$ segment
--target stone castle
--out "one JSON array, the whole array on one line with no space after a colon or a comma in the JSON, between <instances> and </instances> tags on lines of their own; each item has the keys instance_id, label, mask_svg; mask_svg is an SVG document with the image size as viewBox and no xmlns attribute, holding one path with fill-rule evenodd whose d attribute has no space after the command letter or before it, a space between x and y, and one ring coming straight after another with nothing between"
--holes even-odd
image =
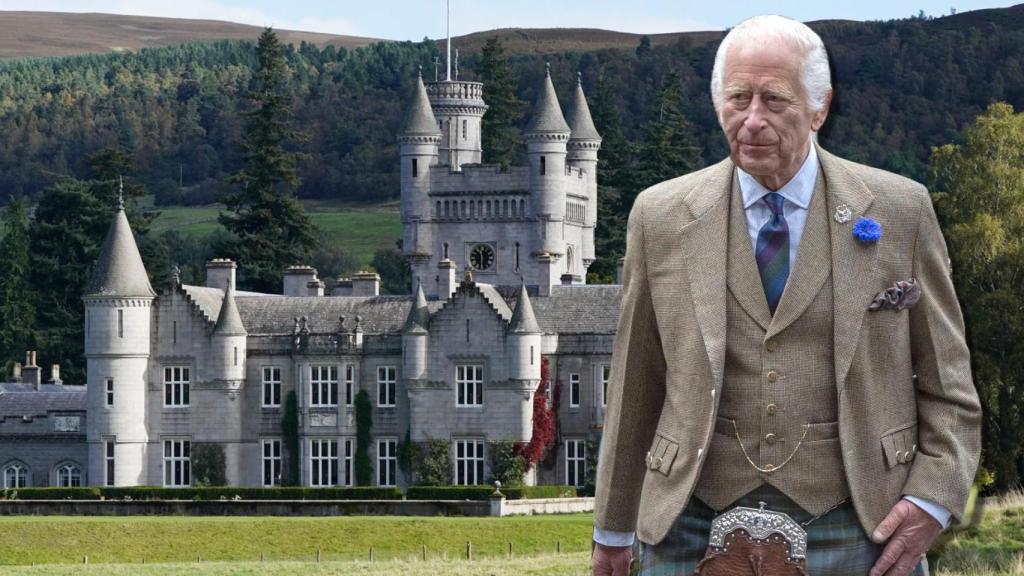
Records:
<instances>
[{"instance_id":1,"label":"stone castle","mask_svg":"<svg viewBox=\"0 0 1024 576\"><path fill-rule=\"evenodd\" d=\"M593 261L597 201L596 168L601 139L593 125L581 84L576 85L567 122L547 73L525 132L528 165L508 167L481 163L481 121L487 109L481 83L455 80L426 83L417 78L400 135L402 244L413 277L412 296L379 295L379 276L366 272L326 285L312 267L296 266L285 271L282 295L236 291L236 262L215 259L208 264L206 286L183 285L179 280L157 292L152 288L123 209L117 210L85 298L87 386L62 385L58 373L46 384L31 352L15 383L0 384L0 465L4 486L151 485L172 487L192 485L192 448L213 443L223 448L228 485L273 486L287 479L287 461L298 458L299 484L306 486L354 485L355 395L365 389L371 399L373 427L369 451L376 485L404 485L415 480L398 469L398 443L442 440L450 446L451 484L480 484L490 480L489 441L531 439L534 400L545 361L558 397L559 434L554 465L534 467L527 483L581 485L587 472L588 442L599 437L621 286L586 286L586 270ZM297 453L290 454L281 423L291 391L295 393L299 426Z\"/></svg>"}]
</instances>

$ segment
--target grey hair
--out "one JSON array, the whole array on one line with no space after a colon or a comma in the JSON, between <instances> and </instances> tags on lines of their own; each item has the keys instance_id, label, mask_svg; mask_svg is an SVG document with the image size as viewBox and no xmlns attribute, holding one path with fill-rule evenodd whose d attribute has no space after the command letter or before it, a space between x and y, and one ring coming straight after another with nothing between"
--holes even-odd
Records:
<instances>
[{"instance_id":1,"label":"grey hair","mask_svg":"<svg viewBox=\"0 0 1024 576\"><path fill-rule=\"evenodd\" d=\"M724 67L727 53L732 46L750 42L765 46L784 41L796 48L804 55L800 73L802 86L805 92L809 109L814 113L823 109L826 103L828 93L831 89L830 69L826 50L820 37L806 25L793 19L775 15L761 15L745 20L731 30L725 37L718 48L712 73L711 88L713 103L717 112L723 104Z\"/></svg>"}]
</instances>

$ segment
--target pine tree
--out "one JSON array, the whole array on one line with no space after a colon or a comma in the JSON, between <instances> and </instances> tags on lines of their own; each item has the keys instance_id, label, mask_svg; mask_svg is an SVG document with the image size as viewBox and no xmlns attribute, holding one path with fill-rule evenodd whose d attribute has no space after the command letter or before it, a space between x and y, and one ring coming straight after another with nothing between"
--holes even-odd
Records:
<instances>
[{"instance_id":1,"label":"pine tree","mask_svg":"<svg viewBox=\"0 0 1024 576\"><path fill-rule=\"evenodd\" d=\"M10 202L4 213L3 221L5 234L0 244L0 266L5 272L0 277L0 366L19 358L23 351L34 346L35 311L30 281L29 237L30 223L27 203L21 199L15 199Z\"/></svg>"},{"instance_id":2,"label":"pine tree","mask_svg":"<svg viewBox=\"0 0 1024 576\"><path fill-rule=\"evenodd\" d=\"M685 174L699 168L701 164L701 152L696 142L691 125L682 112L682 84L678 75L671 73L655 99L656 108L651 120L642 127L635 168L632 172L632 189L624 190L620 200L625 214L640 191L659 182Z\"/></svg>"},{"instance_id":3,"label":"pine tree","mask_svg":"<svg viewBox=\"0 0 1024 576\"><path fill-rule=\"evenodd\" d=\"M489 39L483 47L479 66L477 71L483 83L483 97L489 108L482 119L482 145L484 161L508 166L517 162L522 154L522 142L519 132L514 126L521 117L526 105L515 96L516 83L507 61L504 48L497 36Z\"/></svg>"},{"instance_id":4,"label":"pine tree","mask_svg":"<svg viewBox=\"0 0 1024 576\"><path fill-rule=\"evenodd\" d=\"M32 283L36 291L37 330L36 335L41 358L48 362L60 363L64 379L69 382L85 383L84 334L84 307L82 298L99 255L99 249L110 225L114 211L92 194L89 183L68 178L60 181L47 188L37 206L30 234L32 261Z\"/></svg>"},{"instance_id":5,"label":"pine tree","mask_svg":"<svg viewBox=\"0 0 1024 576\"><path fill-rule=\"evenodd\" d=\"M249 93L250 109L244 115L247 120L242 148L245 168L232 177L232 182L243 187L226 195L223 201L229 212L220 214L219 221L233 236L233 242L220 248L239 261L242 272L239 284L245 288L269 292L279 290L283 271L287 266L304 263L316 245L315 226L303 207L292 193L300 181L297 171L298 154L288 149L291 144L305 139L306 135L290 128L292 100L288 87L289 68L283 54L283 48L272 29L267 28L260 37L257 46L258 69L254 73Z\"/></svg>"}]
</instances>

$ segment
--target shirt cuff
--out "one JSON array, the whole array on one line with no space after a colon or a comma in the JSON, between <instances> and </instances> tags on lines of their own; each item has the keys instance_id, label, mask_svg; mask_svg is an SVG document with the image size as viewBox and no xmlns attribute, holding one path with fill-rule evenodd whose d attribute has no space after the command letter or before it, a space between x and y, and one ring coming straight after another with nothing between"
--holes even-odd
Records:
<instances>
[{"instance_id":1,"label":"shirt cuff","mask_svg":"<svg viewBox=\"0 0 1024 576\"><path fill-rule=\"evenodd\" d=\"M903 498L909 501L917 506L936 519L944 529L948 528L952 514L944 507L929 500L909 495L905 495Z\"/></svg>"},{"instance_id":2,"label":"shirt cuff","mask_svg":"<svg viewBox=\"0 0 1024 576\"><path fill-rule=\"evenodd\" d=\"M634 532L623 532L604 530L595 527L593 538L595 542L602 545L619 547L632 546L634 542Z\"/></svg>"}]
</instances>

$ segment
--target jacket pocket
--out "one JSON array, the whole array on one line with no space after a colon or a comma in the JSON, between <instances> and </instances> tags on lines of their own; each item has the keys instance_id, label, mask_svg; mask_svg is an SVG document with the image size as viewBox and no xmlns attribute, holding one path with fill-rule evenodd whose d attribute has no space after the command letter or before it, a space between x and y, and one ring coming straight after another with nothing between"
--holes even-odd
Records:
<instances>
[{"instance_id":1,"label":"jacket pocket","mask_svg":"<svg viewBox=\"0 0 1024 576\"><path fill-rule=\"evenodd\" d=\"M646 464L649 470L655 470L667 476L669 473L678 452L678 443L663 433L657 432L653 442L651 450L647 453Z\"/></svg>"},{"instance_id":2,"label":"jacket pocket","mask_svg":"<svg viewBox=\"0 0 1024 576\"><path fill-rule=\"evenodd\" d=\"M881 438L882 448L887 468L890 469L898 465L910 464L917 453L917 421L898 426L884 433Z\"/></svg>"}]
</instances>

